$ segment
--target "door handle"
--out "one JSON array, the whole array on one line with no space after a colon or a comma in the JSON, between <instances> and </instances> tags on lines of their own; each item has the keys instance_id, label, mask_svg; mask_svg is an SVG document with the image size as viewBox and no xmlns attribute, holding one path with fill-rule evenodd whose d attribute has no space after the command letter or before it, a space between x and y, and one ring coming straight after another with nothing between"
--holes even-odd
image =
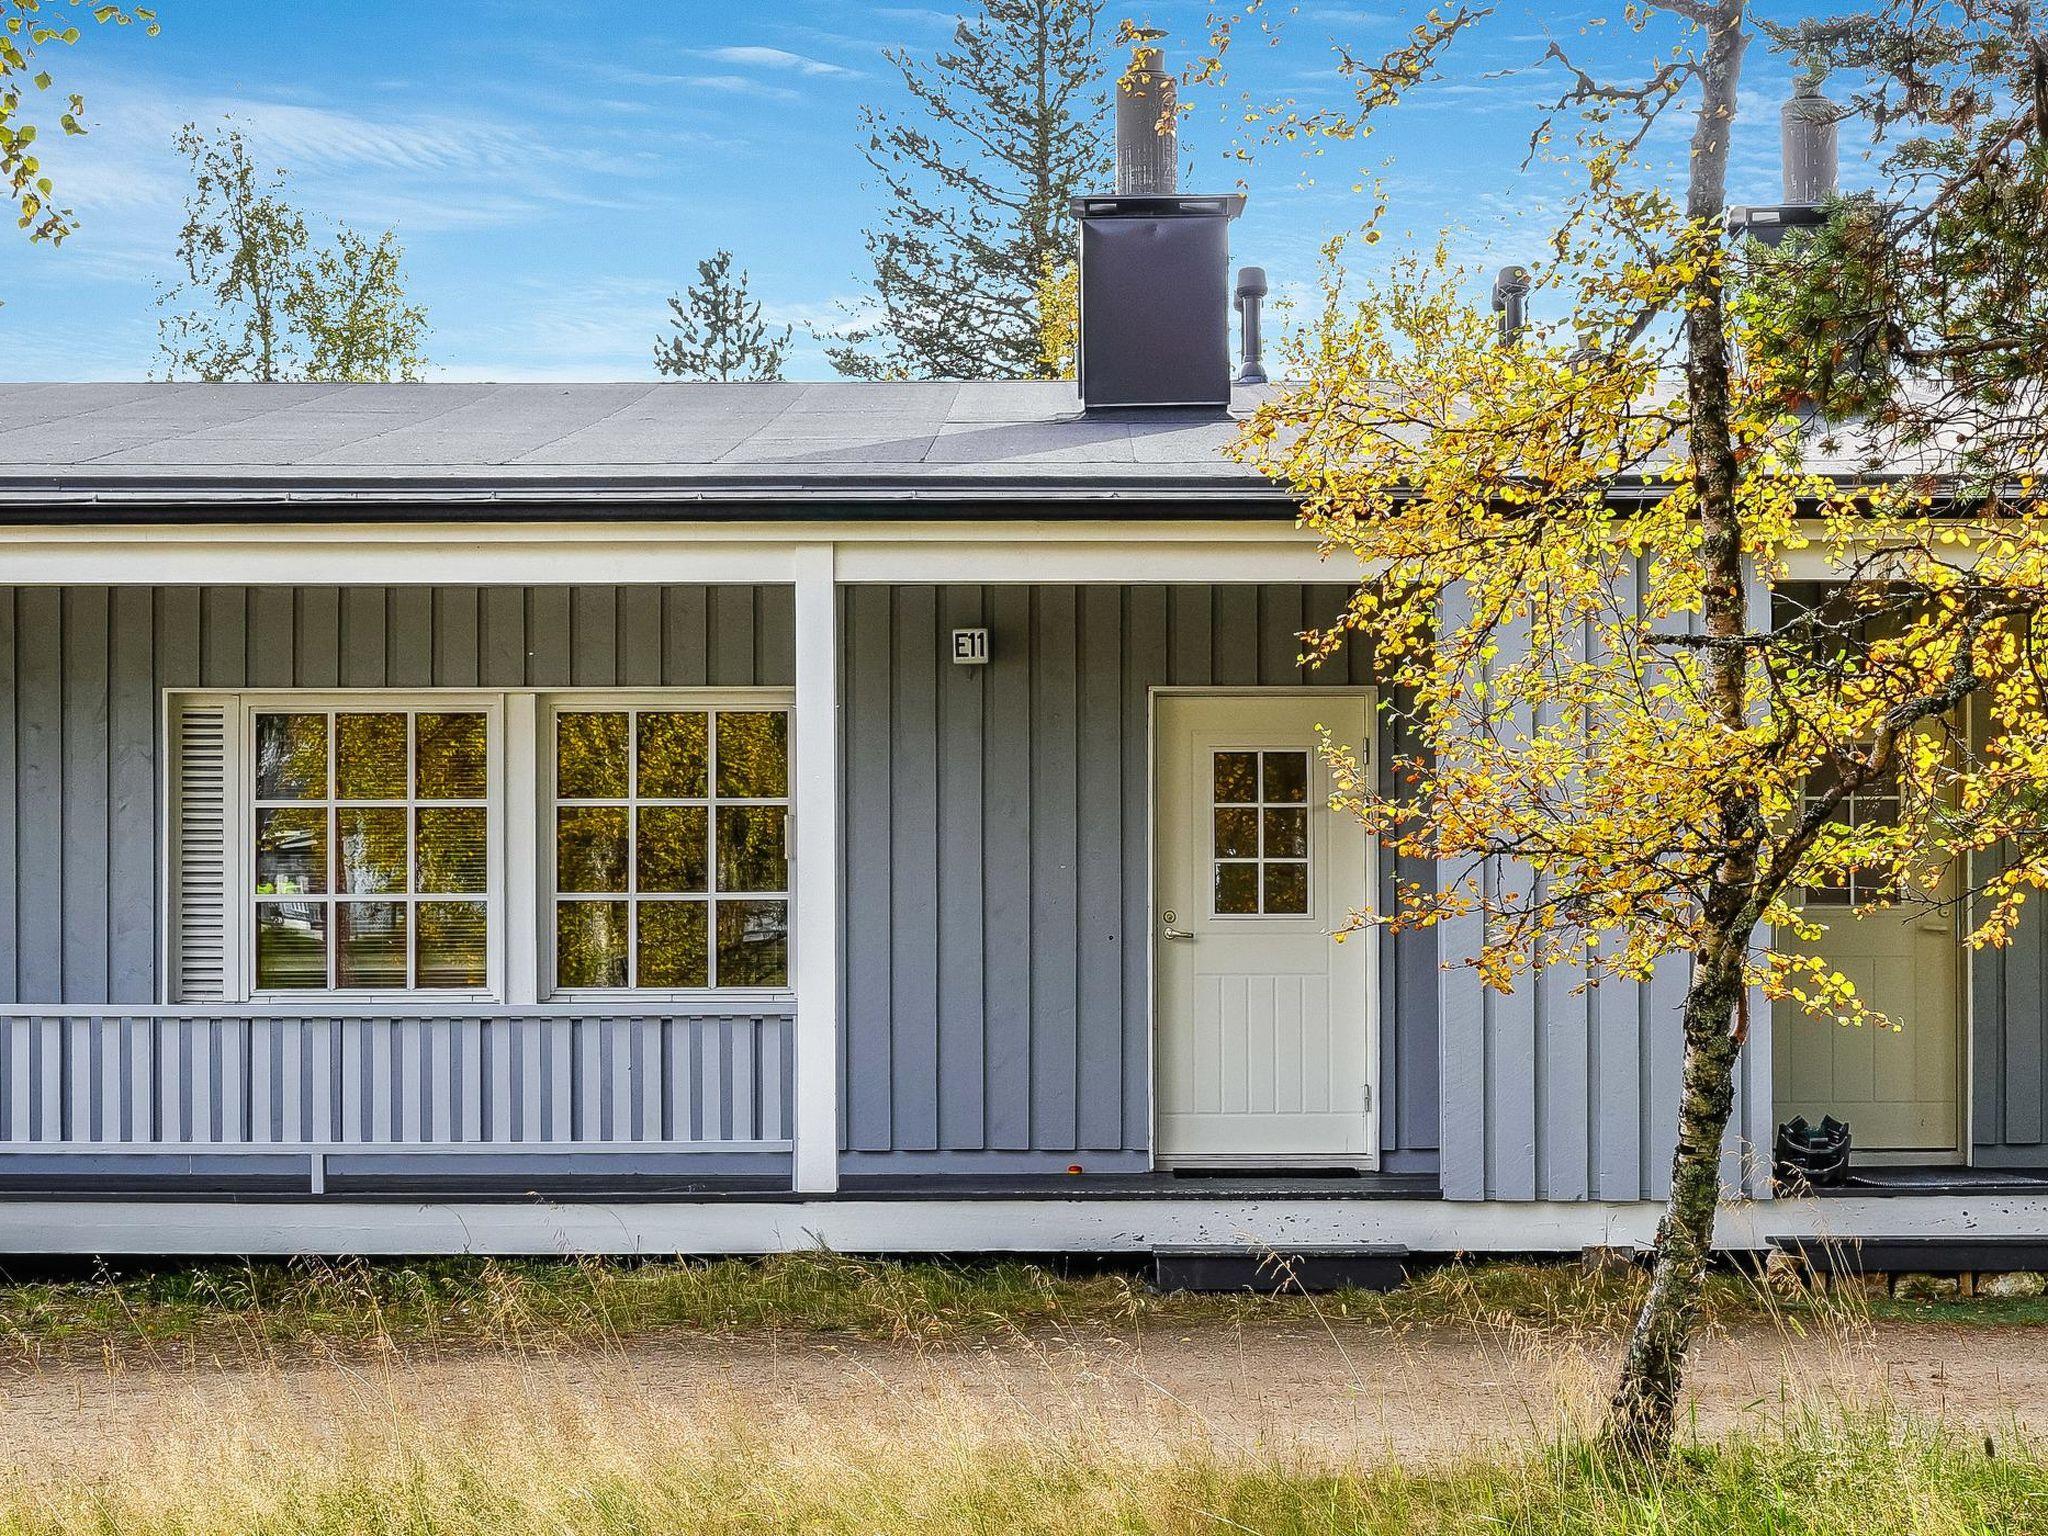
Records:
<instances>
[{"instance_id":1,"label":"door handle","mask_svg":"<svg viewBox=\"0 0 2048 1536\"><path fill-rule=\"evenodd\" d=\"M1168 924L1163 930L1162 937L1170 941L1191 941L1196 937L1194 933Z\"/></svg>"}]
</instances>

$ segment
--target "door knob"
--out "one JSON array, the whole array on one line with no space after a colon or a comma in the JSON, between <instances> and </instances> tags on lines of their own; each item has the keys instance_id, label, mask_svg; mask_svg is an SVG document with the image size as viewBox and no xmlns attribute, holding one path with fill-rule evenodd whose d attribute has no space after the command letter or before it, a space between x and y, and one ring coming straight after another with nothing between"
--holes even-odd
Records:
<instances>
[{"instance_id":1,"label":"door knob","mask_svg":"<svg viewBox=\"0 0 2048 1536\"><path fill-rule=\"evenodd\" d=\"M1190 941L1196 937L1193 932L1169 925L1164 928L1162 938L1171 941Z\"/></svg>"}]
</instances>

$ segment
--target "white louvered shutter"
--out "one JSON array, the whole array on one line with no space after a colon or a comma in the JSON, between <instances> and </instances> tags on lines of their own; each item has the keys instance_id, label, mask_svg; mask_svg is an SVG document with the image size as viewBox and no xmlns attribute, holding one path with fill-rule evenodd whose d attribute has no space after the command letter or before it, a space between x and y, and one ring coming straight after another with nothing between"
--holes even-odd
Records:
<instances>
[{"instance_id":1,"label":"white louvered shutter","mask_svg":"<svg viewBox=\"0 0 2048 1536\"><path fill-rule=\"evenodd\" d=\"M171 1000L178 1002L231 1001L236 983L237 932L234 876L236 769L232 723L234 712L226 702L173 703L171 718L169 928Z\"/></svg>"}]
</instances>

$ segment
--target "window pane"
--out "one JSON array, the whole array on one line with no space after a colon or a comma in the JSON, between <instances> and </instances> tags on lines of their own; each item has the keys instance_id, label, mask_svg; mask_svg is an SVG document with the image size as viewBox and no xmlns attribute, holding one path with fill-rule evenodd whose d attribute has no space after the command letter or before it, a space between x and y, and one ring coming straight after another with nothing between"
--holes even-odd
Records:
<instances>
[{"instance_id":1,"label":"window pane","mask_svg":"<svg viewBox=\"0 0 2048 1536\"><path fill-rule=\"evenodd\" d=\"M351 894L373 894L406 890L406 811L396 807L345 807L337 810L338 891Z\"/></svg>"},{"instance_id":2,"label":"window pane","mask_svg":"<svg viewBox=\"0 0 2048 1536\"><path fill-rule=\"evenodd\" d=\"M638 814L637 889L650 892L704 892L707 888L707 810L703 807L642 807Z\"/></svg>"},{"instance_id":3,"label":"window pane","mask_svg":"<svg viewBox=\"0 0 2048 1536\"><path fill-rule=\"evenodd\" d=\"M638 794L654 798L702 798L706 796L708 743L707 716L696 712L683 713L648 711L638 715Z\"/></svg>"},{"instance_id":4,"label":"window pane","mask_svg":"<svg viewBox=\"0 0 2048 1536\"><path fill-rule=\"evenodd\" d=\"M718 948L717 984L728 987L785 986L788 980L786 903L778 901L720 901L717 908Z\"/></svg>"},{"instance_id":5,"label":"window pane","mask_svg":"<svg viewBox=\"0 0 2048 1536\"><path fill-rule=\"evenodd\" d=\"M487 985L486 945L487 925L485 905L475 902L428 902L417 905L418 933L416 943L417 985L423 988L454 988L481 989Z\"/></svg>"},{"instance_id":6,"label":"window pane","mask_svg":"<svg viewBox=\"0 0 2048 1536\"><path fill-rule=\"evenodd\" d=\"M1307 858L1307 810L1269 810L1264 811L1265 856L1269 858Z\"/></svg>"},{"instance_id":7,"label":"window pane","mask_svg":"<svg viewBox=\"0 0 2048 1536\"><path fill-rule=\"evenodd\" d=\"M1258 811L1248 808L1219 808L1214 812L1215 834L1215 856L1229 858L1247 858L1257 856Z\"/></svg>"},{"instance_id":8,"label":"window pane","mask_svg":"<svg viewBox=\"0 0 2048 1536\"><path fill-rule=\"evenodd\" d=\"M625 798L628 788L628 759L627 716L622 713L568 712L557 716L557 796L570 799Z\"/></svg>"},{"instance_id":9,"label":"window pane","mask_svg":"<svg viewBox=\"0 0 2048 1536\"><path fill-rule=\"evenodd\" d=\"M625 987L627 980L626 902L565 901L557 903L557 985L564 987Z\"/></svg>"},{"instance_id":10,"label":"window pane","mask_svg":"<svg viewBox=\"0 0 2048 1536\"><path fill-rule=\"evenodd\" d=\"M1303 863L1271 863L1264 867L1265 911L1270 914L1305 914L1308 909L1307 865Z\"/></svg>"},{"instance_id":11,"label":"window pane","mask_svg":"<svg viewBox=\"0 0 2048 1536\"><path fill-rule=\"evenodd\" d=\"M1219 804L1257 801L1256 761L1257 754L1248 752L1219 752L1214 755L1213 774L1213 800Z\"/></svg>"},{"instance_id":12,"label":"window pane","mask_svg":"<svg viewBox=\"0 0 2048 1536\"><path fill-rule=\"evenodd\" d=\"M259 903L257 907L256 960L256 987L262 990L325 989L327 985L325 930L326 906L316 903Z\"/></svg>"},{"instance_id":13,"label":"window pane","mask_svg":"<svg viewBox=\"0 0 2048 1536\"><path fill-rule=\"evenodd\" d=\"M1307 800L1308 756L1307 752L1268 752L1263 755L1263 797L1267 802L1300 803Z\"/></svg>"},{"instance_id":14,"label":"window pane","mask_svg":"<svg viewBox=\"0 0 2048 1536\"><path fill-rule=\"evenodd\" d=\"M259 714L256 723L256 798L266 800L325 798L327 785L327 720L323 714Z\"/></svg>"},{"instance_id":15,"label":"window pane","mask_svg":"<svg viewBox=\"0 0 2048 1536\"><path fill-rule=\"evenodd\" d=\"M783 807L720 806L718 810L718 887L720 891L752 892L777 892L787 890L787 868L784 838L787 813Z\"/></svg>"},{"instance_id":16,"label":"window pane","mask_svg":"<svg viewBox=\"0 0 2048 1536\"><path fill-rule=\"evenodd\" d=\"M326 813L324 806L257 811L255 887L257 895L293 895L323 893L327 890Z\"/></svg>"},{"instance_id":17,"label":"window pane","mask_svg":"<svg viewBox=\"0 0 2048 1536\"><path fill-rule=\"evenodd\" d=\"M416 889L421 892L481 892L486 889L488 868L487 845L487 811L482 807L429 807L416 810Z\"/></svg>"},{"instance_id":18,"label":"window pane","mask_svg":"<svg viewBox=\"0 0 2048 1536\"><path fill-rule=\"evenodd\" d=\"M1215 912L1232 916L1258 913L1258 866L1254 863L1218 863L1215 874Z\"/></svg>"},{"instance_id":19,"label":"window pane","mask_svg":"<svg viewBox=\"0 0 2048 1536\"><path fill-rule=\"evenodd\" d=\"M638 986L642 988L688 988L708 985L706 914L709 903L689 901L642 902L638 907Z\"/></svg>"},{"instance_id":20,"label":"window pane","mask_svg":"<svg viewBox=\"0 0 2048 1536\"><path fill-rule=\"evenodd\" d=\"M345 714L337 716L336 771L337 797L344 800L404 799L407 764L406 716L401 713Z\"/></svg>"},{"instance_id":21,"label":"window pane","mask_svg":"<svg viewBox=\"0 0 2048 1536\"><path fill-rule=\"evenodd\" d=\"M621 892L627 890L627 810L622 807L564 807L558 809L557 856L557 889L566 892Z\"/></svg>"},{"instance_id":22,"label":"window pane","mask_svg":"<svg viewBox=\"0 0 2048 1536\"><path fill-rule=\"evenodd\" d=\"M483 799L488 789L486 717L480 713L420 713L416 718L416 797L423 799Z\"/></svg>"},{"instance_id":23,"label":"window pane","mask_svg":"<svg viewBox=\"0 0 2048 1536\"><path fill-rule=\"evenodd\" d=\"M337 986L341 988L403 989L407 984L407 909L403 903L371 903L345 902L336 904L336 932Z\"/></svg>"},{"instance_id":24,"label":"window pane","mask_svg":"<svg viewBox=\"0 0 2048 1536\"><path fill-rule=\"evenodd\" d=\"M787 794L786 715L780 712L720 712L717 724L717 792L720 797L747 798L779 797Z\"/></svg>"}]
</instances>

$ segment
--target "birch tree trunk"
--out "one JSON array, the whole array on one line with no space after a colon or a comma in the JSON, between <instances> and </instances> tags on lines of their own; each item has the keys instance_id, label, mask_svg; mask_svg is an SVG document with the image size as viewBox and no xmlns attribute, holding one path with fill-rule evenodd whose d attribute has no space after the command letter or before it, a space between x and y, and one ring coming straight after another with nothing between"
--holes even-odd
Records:
<instances>
[{"instance_id":1,"label":"birch tree trunk","mask_svg":"<svg viewBox=\"0 0 2048 1536\"><path fill-rule=\"evenodd\" d=\"M1709 891L1683 1014L1684 1056L1670 1196L1656 1235L1650 1291L1634 1326L1605 1429L1608 1449L1632 1459L1658 1459L1668 1450L1712 1248L1722 1143L1733 1106L1745 954L1753 933L1759 806L1753 791L1727 793L1718 809L1721 858ZM1745 728L1748 609L1736 491L1740 471L1733 438L1730 351L1719 260L1707 259L1690 289L1684 341L1690 412L1690 443L1703 535L1703 681L1713 722L1731 735ZM1688 2L1678 8L1705 28L1700 114L1693 132L1688 207L1691 235L1709 256L1719 254L1729 150L1747 34L1745 0L1694 9Z\"/></svg>"}]
</instances>

